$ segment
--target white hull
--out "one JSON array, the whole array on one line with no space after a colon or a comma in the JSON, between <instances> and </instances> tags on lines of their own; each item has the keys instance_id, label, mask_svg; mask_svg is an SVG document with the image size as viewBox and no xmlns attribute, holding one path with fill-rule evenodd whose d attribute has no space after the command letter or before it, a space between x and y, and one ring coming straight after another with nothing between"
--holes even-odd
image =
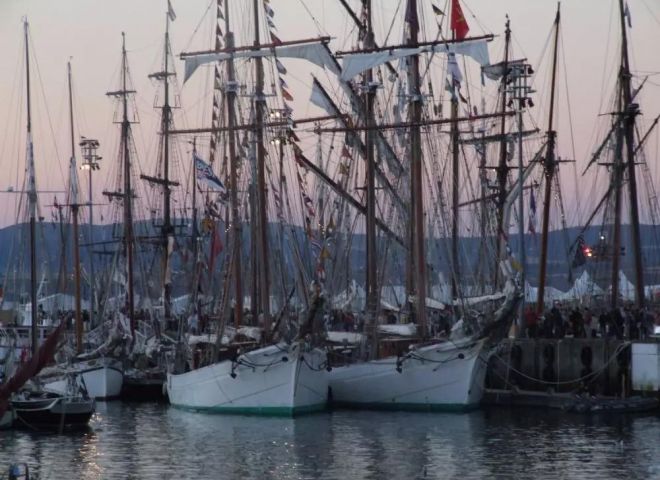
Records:
<instances>
[{"instance_id":1,"label":"white hull","mask_svg":"<svg viewBox=\"0 0 660 480\"><path fill-rule=\"evenodd\" d=\"M44 385L45 389L51 391L59 393L66 394L67 390L67 376L73 374L75 377L75 384L83 387L87 392L90 398L99 399L117 398L120 394L123 382L123 368L121 362L117 360L109 358L100 358L91 360L78 361L72 365L64 367L60 371L63 373L55 378L45 380Z\"/></svg>"},{"instance_id":2,"label":"white hull","mask_svg":"<svg viewBox=\"0 0 660 480\"><path fill-rule=\"evenodd\" d=\"M255 350L239 356L237 363L227 360L178 375L168 374L166 387L170 403L177 407L195 410L222 413L238 413L291 416L301 413L324 409L327 405L328 375L325 369L327 359L324 351L317 349L300 352L300 344L288 345L274 345Z\"/></svg>"},{"instance_id":3,"label":"white hull","mask_svg":"<svg viewBox=\"0 0 660 480\"><path fill-rule=\"evenodd\" d=\"M418 348L405 357L392 357L334 368L329 375L331 394L331 401L339 405L354 407L401 410L467 410L478 406L483 396L487 361L482 352L485 340L465 342L441 342ZM401 371L397 372L397 363Z\"/></svg>"}]
</instances>

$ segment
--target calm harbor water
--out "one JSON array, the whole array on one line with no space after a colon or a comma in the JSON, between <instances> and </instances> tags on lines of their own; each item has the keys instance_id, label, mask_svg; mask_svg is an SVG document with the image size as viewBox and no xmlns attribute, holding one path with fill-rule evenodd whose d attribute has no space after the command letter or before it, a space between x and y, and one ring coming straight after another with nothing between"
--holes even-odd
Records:
<instances>
[{"instance_id":1,"label":"calm harbor water","mask_svg":"<svg viewBox=\"0 0 660 480\"><path fill-rule=\"evenodd\" d=\"M292 419L205 415L177 410L164 405L110 402L98 404L98 411L88 432L60 435L13 431L0 432L0 478L11 461L25 461L45 479L423 479L531 478L660 479L660 415L578 416L540 410L485 409L467 414L391 413L339 411Z\"/></svg>"}]
</instances>

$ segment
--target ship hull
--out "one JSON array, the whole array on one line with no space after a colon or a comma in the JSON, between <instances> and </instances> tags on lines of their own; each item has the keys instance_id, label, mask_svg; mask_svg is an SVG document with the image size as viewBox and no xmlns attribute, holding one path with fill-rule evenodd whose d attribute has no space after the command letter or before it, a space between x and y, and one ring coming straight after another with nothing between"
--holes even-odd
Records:
<instances>
[{"instance_id":1,"label":"ship hull","mask_svg":"<svg viewBox=\"0 0 660 480\"><path fill-rule=\"evenodd\" d=\"M331 402L333 406L356 408L419 411L467 411L478 407L483 396L487 362L483 352L485 340L462 343L442 342L418 348L404 357L392 357L334 368L329 376Z\"/></svg>"},{"instance_id":2,"label":"ship hull","mask_svg":"<svg viewBox=\"0 0 660 480\"><path fill-rule=\"evenodd\" d=\"M291 416L323 410L327 407L328 379L325 369L326 361L326 353L318 348L301 352L298 343L288 347L274 345L249 352L239 356L236 362L229 360L223 361L181 374L167 374L167 392L170 403L175 407L204 412L234 414L249 414L275 416Z\"/></svg>"},{"instance_id":3,"label":"ship hull","mask_svg":"<svg viewBox=\"0 0 660 480\"><path fill-rule=\"evenodd\" d=\"M92 360L78 361L62 370L63 374L54 379L45 381L45 388L50 391L61 393L67 392L67 375L73 374L75 377L76 384L80 385L86 390L89 397L98 400L117 398L121 392L123 381L123 371L121 362L117 360L109 358L101 358Z\"/></svg>"}]
</instances>

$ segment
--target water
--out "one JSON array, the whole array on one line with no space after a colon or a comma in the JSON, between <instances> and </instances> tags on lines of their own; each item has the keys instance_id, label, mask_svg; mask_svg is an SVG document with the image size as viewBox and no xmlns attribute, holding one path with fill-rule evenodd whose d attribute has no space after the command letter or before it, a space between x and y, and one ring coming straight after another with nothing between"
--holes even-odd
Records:
<instances>
[{"instance_id":1,"label":"water","mask_svg":"<svg viewBox=\"0 0 660 480\"><path fill-rule=\"evenodd\" d=\"M556 478L635 479L660 478L660 415L583 416L538 410L485 409L468 414L391 413L340 411L292 419L205 415L177 410L165 405L111 403L98 403L98 411L88 432L61 435L11 431L0 433L0 464L3 470L12 461L26 461L46 479L399 479Z\"/></svg>"}]
</instances>

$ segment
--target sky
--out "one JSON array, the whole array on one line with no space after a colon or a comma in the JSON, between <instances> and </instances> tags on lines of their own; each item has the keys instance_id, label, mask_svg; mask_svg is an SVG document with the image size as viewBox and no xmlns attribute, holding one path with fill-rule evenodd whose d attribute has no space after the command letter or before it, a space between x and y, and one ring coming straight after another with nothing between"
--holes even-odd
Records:
<instances>
[{"instance_id":1,"label":"sky","mask_svg":"<svg viewBox=\"0 0 660 480\"><path fill-rule=\"evenodd\" d=\"M110 164L115 161L118 129L113 122L114 105L104 93L117 89L121 42L121 32L125 32L140 121L135 127L135 136L142 169L147 173L153 170L158 117L153 108L156 87L146 75L159 69L166 5L166 0L0 0L0 43L3 53L0 66L0 191L20 187L24 166L24 95L21 90L23 43L22 17L27 16L30 23L32 46L38 67L34 66L33 85L35 128L35 156L39 189L51 191L62 190L69 155L66 77L66 63L71 59L74 75L76 134L99 139L101 143L102 168L95 181L99 183L97 202L101 202L100 187L107 187L112 171ZM569 84L570 118L564 89L560 94L558 118L559 143L558 152L564 158L575 158L576 165L567 169L563 177L572 223L582 220L593 195L584 180L572 172L575 167L580 174L597 140L597 130L603 126L603 117L615 78L620 33L617 18L617 0L566 0L562 3L563 47L561 85ZM493 33L500 36L492 43L491 56L496 61L502 50L501 37L506 14L511 19L516 57L525 56L534 66L540 60L548 41L557 3L551 0L461 0L472 34ZM339 49L351 48L354 36L345 13L337 0L270 0L281 40L318 36L319 32L333 36L332 47ZM649 123L660 111L660 58L656 52L660 41L660 3L655 0L628 0L632 24L629 30L633 71L651 75L640 97L643 111L642 123ZM208 48L211 24L203 18L212 0L171 0L177 16L170 29L174 52ZM301 117L320 114L308 105L308 72L295 63L290 70L295 113ZM192 112L184 118L185 127L207 126L200 117L200 95L186 84L181 93L182 111ZM14 223L14 195L0 192L0 226ZM391 18L399 9L400 0L373 0L380 19ZM657 140L655 136L649 144L650 159L658 153ZM384 20L375 26L381 39L388 26ZM429 18L431 0L419 0ZM657 187L658 171L654 163L650 169ZM446 0L432 0L436 5L446 10ZM177 71L182 74L182 62L177 60ZM539 124L542 129L546 121L539 118ZM227 0L233 3L249 0Z\"/></svg>"}]
</instances>

